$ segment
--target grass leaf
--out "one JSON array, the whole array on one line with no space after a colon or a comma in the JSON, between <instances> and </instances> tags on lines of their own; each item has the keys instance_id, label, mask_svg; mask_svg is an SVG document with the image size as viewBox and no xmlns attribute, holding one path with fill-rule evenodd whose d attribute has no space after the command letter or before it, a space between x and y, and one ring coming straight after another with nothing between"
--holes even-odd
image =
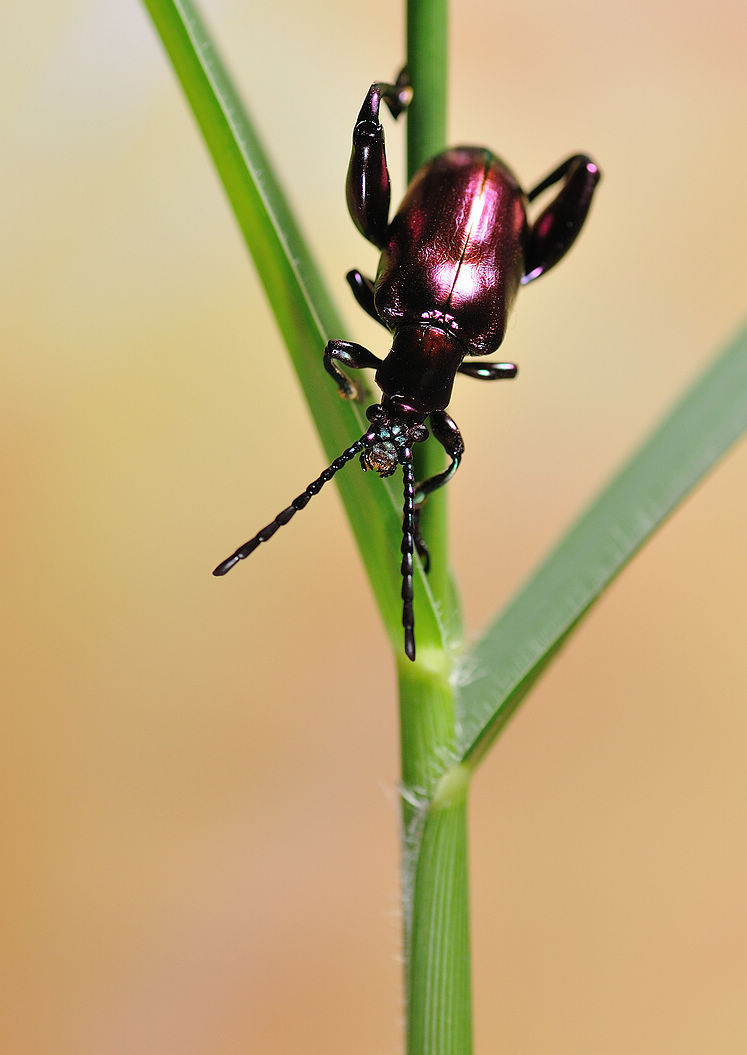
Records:
<instances>
[{"instance_id":1,"label":"grass leaf","mask_svg":"<svg viewBox=\"0 0 747 1055\"><path fill-rule=\"evenodd\" d=\"M461 730L461 759L476 765L575 626L629 560L747 427L747 328L729 344L586 511L498 618L492 623L465 660L465 681L456 703Z\"/></svg>"},{"instance_id":2,"label":"grass leaf","mask_svg":"<svg viewBox=\"0 0 747 1055\"><path fill-rule=\"evenodd\" d=\"M333 459L368 427L363 412L365 404L352 404L339 398L334 385L322 368L322 351L329 338L343 338L345 333L266 153L201 18L191 0L144 0L199 126L259 274L294 365L329 460ZM399 562L402 499L400 490L351 466L336 478L373 590L394 648L402 649ZM418 644L440 647L444 636L428 584L418 565L415 588L418 595Z\"/></svg>"}]
</instances>

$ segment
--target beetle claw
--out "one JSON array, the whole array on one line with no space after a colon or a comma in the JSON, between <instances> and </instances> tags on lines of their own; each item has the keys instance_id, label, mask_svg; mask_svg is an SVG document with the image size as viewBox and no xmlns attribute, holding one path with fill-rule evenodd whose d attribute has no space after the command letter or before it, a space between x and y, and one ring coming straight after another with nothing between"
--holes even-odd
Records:
<instances>
[{"instance_id":1,"label":"beetle claw","mask_svg":"<svg viewBox=\"0 0 747 1055\"><path fill-rule=\"evenodd\" d=\"M388 104L392 116L396 119L407 109L412 101L413 95L413 89L409 79L408 67L404 67L399 74L395 83L395 87L397 90L396 98Z\"/></svg>"},{"instance_id":2,"label":"beetle claw","mask_svg":"<svg viewBox=\"0 0 747 1055\"><path fill-rule=\"evenodd\" d=\"M392 116L396 120L409 106L413 97L413 92L407 67L405 65L398 75L393 85L388 92L383 93L382 96Z\"/></svg>"}]
</instances>

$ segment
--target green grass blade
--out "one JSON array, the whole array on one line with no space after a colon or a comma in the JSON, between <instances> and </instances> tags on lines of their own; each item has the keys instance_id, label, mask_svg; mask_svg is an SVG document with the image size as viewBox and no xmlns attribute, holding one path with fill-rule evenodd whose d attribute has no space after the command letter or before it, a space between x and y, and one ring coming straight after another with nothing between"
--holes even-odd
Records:
<instances>
[{"instance_id":1,"label":"green grass blade","mask_svg":"<svg viewBox=\"0 0 747 1055\"><path fill-rule=\"evenodd\" d=\"M339 399L333 383L322 369L322 349L330 337L344 338L344 330L261 143L196 7L188 0L143 0L160 36L207 145L274 312L329 460L336 456L365 430L364 404L353 404ZM399 545L401 534L401 489L363 475L353 465L336 478L375 595L394 648L402 649L399 565ZM415 588L418 598L418 647L441 647L443 636L427 581L417 568Z\"/></svg>"},{"instance_id":2,"label":"green grass blade","mask_svg":"<svg viewBox=\"0 0 747 1055\"><path fill-rule=\"evenodd\" d=\"M447 146L448 31L449 11L449 0L408 0L406 6L407 66L415 91L408 113L407 138L407 176L409 181L426 161Z\"/></svg>"},{"instance_id":3,"label":"green grass blade","mask_svg":"<svg viewBox=\"0 0 747 1055\"><path fill-rule=\"evenodd\" d=\"M470 773L464 768L450 768L456 742L454 691L450 677L453 654L429 655L424 664L399 664L403 815L403 903L407 1055L470 1055L472 1048L469 913L467 866L467 794ZM408 115L408 176L446 146L446 116L448 37L448 0L407 0L407 64L415 92ZM458 600L449 574L446 493L445 488L433 493L424 508L421 524L431 552L432 569L429 577L433 592L447 617L454 642L462 640ZM445 463L443 448L432 439L417 452L417 475L420 480L440 471Z\"/></svg>"},{"instance_id":4,"label":"green grass blade","mask_svg":"<svg viewBox=\"0 0 747 1055\"><path fill-rule=\"evenodd\" d=\"M588 509L466 657L465 671L472 674L458 696L462 758L474 765L481 758L543 670L583 616L616 575L720 457L744 432L747 425L747 328L720 355Z\"/></svg>"},{"instance_id":5,"label":"green grass blade","mask_svg":"<svg viewBox=\"0 0 747 1055\"><path fill-rule=\"evenodd\" d=\"M424 163L447 146L448 30L449 0L407 0L406 11L407 64L414 91L413 98L407 114L407 177L409 181ZM462 644L461 612L457 591L450 574L448 544L448 486L431 494L421 513L421 529L430 549L431 563L429 582L441 610L450 613L451 642ZM417 480L424 480L442 471L446 464L443 448L432 436L426 444L418 446L414 452Z\"/></svg>"}]
</instances>

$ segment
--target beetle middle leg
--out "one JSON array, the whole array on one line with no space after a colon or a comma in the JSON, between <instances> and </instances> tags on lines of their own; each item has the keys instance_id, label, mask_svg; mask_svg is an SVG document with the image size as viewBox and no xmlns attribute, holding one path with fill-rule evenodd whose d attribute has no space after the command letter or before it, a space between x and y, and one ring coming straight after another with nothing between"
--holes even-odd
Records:
<instances>
[{"instance_id":1,"label":"beetle middle leg","mask_svg":"<svg viewBox=\"0 0 747 1055\"><path fill-rule=\"evenodd\" d=\"M507 379L515 378L518 372L518 367L515 363L479 362L463 362L458 368L458 372L471 377L484 380Z\"/></svg>"},{"instance_id":2,"label":"beetle middle leg","mask_svg":"<svg viewBox=\"0 0 747 1055\"><path fill-rule=\"evenodd\" d=\"M338 340L332 340L326 345L323 356L323 364L325 369L335 381L341 395L348 399L356 399L358 395L358 390L355 384L336 367L335 361L339 362L347 368L358 369L372 368L377 369L383 361L361 345L350 342Z\"/></svg>"},{"instance_id":3,"label":"beetle middle leg","mask_svg":"<svg viewBox=\"0 0 747 1055\"><path fill-rule=\"evenodd\" d=\"M447 412L442 410L431 413L429 419L430 430L435 439L443 446L451 462L444 471L426 479L416 486L414 497L415 512L414 529L414 540L415 546L427 573L430 565L429 553L420 531L419 523L422 507L429 494L446 484L453 476L459 466L465 448L463 439L457 425Z\"/></svg>"}]
</instances>

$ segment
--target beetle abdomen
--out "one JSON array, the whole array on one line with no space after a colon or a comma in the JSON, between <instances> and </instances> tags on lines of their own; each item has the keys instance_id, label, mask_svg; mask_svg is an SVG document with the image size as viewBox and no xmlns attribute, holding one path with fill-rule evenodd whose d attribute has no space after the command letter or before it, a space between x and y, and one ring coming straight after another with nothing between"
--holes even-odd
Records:
<instances>
[{"instance_id":1,"label":"beetle abdomen","mask_svg":"<svg viewBox=\"0 0 747 1055\"><path fill-rule=\"evenodd\" d=\"M426 321L447 327L463 343L465 354L480 355L494 351L503 339L508 314L523 273L526 226L525 195L509 168L485 148L457 147L435 156L416 173L388 230L375 285L375 308L393 331L408 322Z\"/></svg>"}]
</instances>

